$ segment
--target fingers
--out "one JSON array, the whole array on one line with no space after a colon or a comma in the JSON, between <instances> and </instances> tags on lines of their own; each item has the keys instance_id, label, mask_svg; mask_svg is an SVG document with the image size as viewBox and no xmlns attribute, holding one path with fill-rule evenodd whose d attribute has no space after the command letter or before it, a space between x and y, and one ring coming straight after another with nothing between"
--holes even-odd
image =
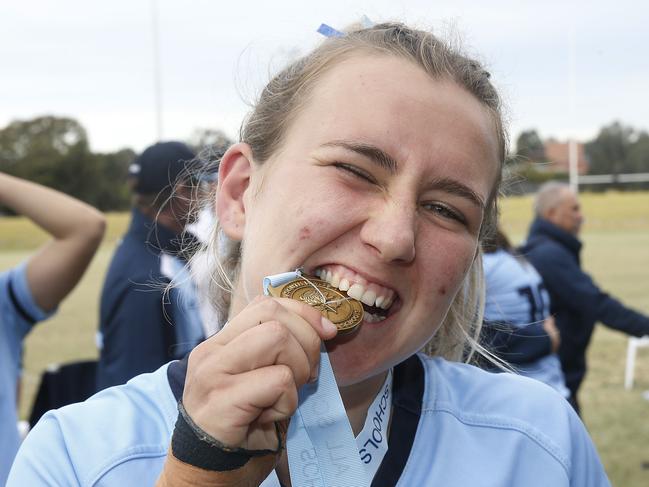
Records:
<instances>
[{"instance_id":1,"label":"fingers","mask_svg":"<svg viewBox=\"0 0 649 487\"><path fill-rule=\"evenodd\" d=\"M233 376L224 374L216 374L202 380L201 387L211 393L198 395L195 391L185 388L183 402L190 417L204 430L226 445L252 447L249 442L252 434L251 424L262 425L288 419L297 408L298 394L292 371L287 365L271 365ZM253 448L260 449L265 448L274 449L273 444L257 445Z\"/></svg>"},{"instance_id":2,"label":"fingers","mask_svg":"<svg viewBox=\"0 0 649 487\"><path fill-rule=\"evenodd\" d=\"M227 445L242 446L255 438L271 423L289 418L296 409L298 402L298 389L309 380L317 377L322 341L333 337L337 332L334 325L322 317L318 310L294 300L261 297L254 300L232 319L224 329L195 348L190 355L182 400L189 415L204 430Z\"/></svg>"},{"instance_id":3,"label":"fingers","mask_svg":"<svg viewBox=\"0 0 649 487\"><path fill-rule=\"evenodd\" d=\"M223 371L232 374L238 374L275 364L285 364L290 368L293 374L293 380L298 387L308 381L315 373L319 360L320 340L317 334L304 329L309 326L299 323L285 324L278 321L269 321L245 331L223 347L223 352L219 360L223 364ZM292 332L294 327L301 328L296 332Z\"/></svg>"},{"instance_id":4,"label":"fingers","mask_svg":"<svg viewBox=\"0 0 649 487\"><path fill-rule=\"evenodd\" d=\"M259 296L253 301L240 313L231 320L216 336L216 340L220 343L227 343L243 331L266 321L276 320L282 322L288 319L290 315L295 314L301 317L318 335L321 339L326 340L333 338L337 332L335 326L321 315L319 311L312 307L292 299L278 298L272 298L264 296Z\"/></svg>"}]
</instances>

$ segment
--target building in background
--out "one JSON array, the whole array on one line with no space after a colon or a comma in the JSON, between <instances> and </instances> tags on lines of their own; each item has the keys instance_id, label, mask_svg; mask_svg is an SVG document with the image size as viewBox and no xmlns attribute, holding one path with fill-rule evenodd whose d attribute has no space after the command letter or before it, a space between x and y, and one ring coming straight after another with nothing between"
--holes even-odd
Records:
<instances>
[{"instance_id":1,"label":"building in background","mask_svg":"<svg viewBox=\"0 0 649 487\"><path fill-rule=\"evenodd\" d=\"M546 172L557 173L569 173L569 142L560 142L555 139L550 138L543 143L546 163L539 166ZM589 163L586 155L584 143L577 142L577 167L579 175L587 174L589 169Z\"/></svg>"}]
</instances>

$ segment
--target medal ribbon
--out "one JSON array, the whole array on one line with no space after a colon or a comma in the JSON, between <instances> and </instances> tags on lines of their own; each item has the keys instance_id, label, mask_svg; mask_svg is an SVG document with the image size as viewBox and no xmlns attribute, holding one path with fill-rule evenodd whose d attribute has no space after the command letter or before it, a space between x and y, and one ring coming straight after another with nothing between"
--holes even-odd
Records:
<instances>
[{"instance_id":1,"label":"medal ribbon","mask_svg":"<svg viewBox=\"0 0 649 487\"><path fill-rule=\"evenodd\" d=\"M290 420L287 438L287 451L292 485L302 487L369 487L372 477L368 475L367 467L375 463L364 464L359 456L359 450L345 411L324 344L321 349L319 376L317 382L305 384L298 392L299 398L298 408ZM299 270L265 277L263 281L264 294L269 294L268 287L281 285L300 277ZM262 487L279 486L276 475L274 472L263 482Z\"/></svg>"}]
</instances>

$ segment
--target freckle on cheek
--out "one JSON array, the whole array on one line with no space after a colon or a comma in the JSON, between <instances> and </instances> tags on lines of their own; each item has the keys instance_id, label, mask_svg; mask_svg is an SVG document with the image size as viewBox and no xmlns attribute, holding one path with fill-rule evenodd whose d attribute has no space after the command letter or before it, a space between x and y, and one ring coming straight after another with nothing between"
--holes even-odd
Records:
<instances>
[{"instance_id":1,"label":"freckle on cheek","mask_svg":"<svg viewBox=\"0 0 649 487\"><path fill-rule=\"evenodd\" d=\"M443 296L445 295L447 291L445 287L442 287L438 289L438 293Z\"/></svg>"}]
</instances>

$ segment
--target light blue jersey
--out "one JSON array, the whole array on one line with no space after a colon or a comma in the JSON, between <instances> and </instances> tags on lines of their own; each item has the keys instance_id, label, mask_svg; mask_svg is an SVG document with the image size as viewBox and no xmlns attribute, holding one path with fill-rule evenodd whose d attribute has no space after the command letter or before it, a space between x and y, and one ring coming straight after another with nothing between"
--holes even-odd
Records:
<instances>
[{"instance_id":1,"label":"light blue jersey","mask_svg":"<svg viewBox=\"0 0 649 487\"><path fill-rule=\"evenodd\" d=\"M492 374L467 365L415 355L394 369L393 404L389 448L374 478L373 486L452 486L601 487L610 485L592 443L579 419L565 400L544 384L511 374ZM27 438L20 450L9 479L8 487L39 486L98 486L153 485L162 470L177 415L177 399L182 393L184 374L181 361L172 363L151 374L138 376L124 385L102 391L87 401L47 413Z\"/></svg>"},{"instance_id":2,"label":"light blue jersey","mask_svg":"<svg viewBox=\"0 0 649 487\"><path fill-rule=\"evenodd\" d=\"M0 486L4 485L14 457L20 444L17 428L16 394L17 390L17 383L20 373L20 367L23 339L29 332L35 322L40 321L48 317L47 313L40 309L34 301L28 285L26 274L26 262L15 268L0 274Z\"/></svg>"},{"instance_id":3,"label":"light blue jersey","mask_svg":"<svg viewBox=\"0 0 649 487\"><path fill-rule=\"evenodd\" d=\"M516 339L509 342L510 346L514 341L518 344L517 348L505 346L499 353L504 359L510 361L520 374L542 381L554 388L566 398L568 394L558 355L551 352L549 339L542 326L543 321L549 316L550 310L549 296L542 279L534 267L522 258L501 249L483 256L483 264L486 284L485 321L511 325Z\"/></svg>"}]
</instances>

